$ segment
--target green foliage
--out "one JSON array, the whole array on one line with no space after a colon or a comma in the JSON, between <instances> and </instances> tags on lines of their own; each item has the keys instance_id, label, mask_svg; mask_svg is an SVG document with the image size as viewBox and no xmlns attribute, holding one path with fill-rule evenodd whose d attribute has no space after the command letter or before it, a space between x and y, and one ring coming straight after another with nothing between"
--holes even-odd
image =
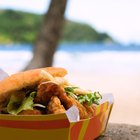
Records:
<instances>
[{"instance_id":1,"label":"green foliage","mask_svg":"<svg viewBox=\"0 0 140 140\"><path fill-rule=\"evenodd\" d=\"M21 43L27 42L28 43L32 43L34 42L38 32L39 32L41 25L43 17L42 15L32 14L23 12L8 10L1 10L0 13L0 43L20 42ZM100 41L102 42L108 40L108 41L112 41L112 40L107 34L103 33L99 33L91 27L88 25L74 22L68 21L66 21L62 35L62 39L61 41L65 42L69 42L69 41L73 42L90 41Z\"/></svg>"},{"instance_id":2,"label":"green foliage","mask_svg":"<svg viewBox=\"0 0 140 140\"><path fill-rule=\"evenodd\" d=\"M99 33L94 29L90 26L86 24L79 23L68 21L66 21L66 23L64 27L63 35L63 39L61 40L66 41L77 41L75 42L84 41L84 42L91 41L102 41L100 42L107 40L105 39L109 39L111 42L111 39L107 34L103 33Z\"/></svg>"},{"instance_id":3,"label":"green foliage","mask_svg":"<svg viewBox=\"0 0 140 140\"><path fill-rule=\"evenodd\" d=\"M42 16L37 15L33 14L26 13L13 11L11 10L7 10L0 13L0 42L19 42L30 42L30 43L34 41L41 24Z\"/></svg>"}]
</instances>

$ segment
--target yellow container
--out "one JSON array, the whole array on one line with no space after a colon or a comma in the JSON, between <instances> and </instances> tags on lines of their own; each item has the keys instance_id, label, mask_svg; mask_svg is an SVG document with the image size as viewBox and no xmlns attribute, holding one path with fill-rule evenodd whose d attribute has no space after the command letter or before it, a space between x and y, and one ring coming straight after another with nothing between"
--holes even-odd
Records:
<instances>
[{"instance_id":1,"label":"yellow container","mask_svg":"<svg viewBox=\"0 0 140 140\"><path fill-rule=\"evenodd\" d=\"M70 122L66 114L49 115L33 116L17 116L0 114L0 135L1 139L6 140L58 140L92 140L104 133L106 128L111 111L113 104L113 97L111 94L107 94L103 96L103 100L101 104L97 106L95 113L95 116L90 119L80 120L81 121Z\"/></svg>"}]
</instances>

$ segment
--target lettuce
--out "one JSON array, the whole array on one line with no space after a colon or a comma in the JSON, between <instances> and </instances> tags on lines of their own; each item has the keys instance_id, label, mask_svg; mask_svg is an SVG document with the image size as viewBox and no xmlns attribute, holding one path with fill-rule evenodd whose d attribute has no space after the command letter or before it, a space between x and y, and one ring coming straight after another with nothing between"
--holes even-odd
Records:
<instances>
[{"instance_id":1,"label":"lettuce","mask_svg":"<svg viewBox=\"0 0 140 140\"><path fill-rule=\"evenodd\" d=\"M91 93L84 95L80 95L77 97L79 102L82 104L86 102L87 102L90 107L92 104L96 104L99 105L99 100L103 98L102 97L100 93L98 92L93 92L95 93Z\"/></svg>"},{"instance_id":2,"label":"lettuce","mask_svg":"<svg viewBox=\"0 0 140 140\"><path fill-rule=\"evenodd\" d=\"M93 104L97 104L98 105L99 104L99 100L103 98L102 97L100 93L98 92L91 93L80 95L78 95L74 94L74 89L79 88L77 87L65 87L65 92L70 96L74 98L80 102L81 104L86 103L88 103L89 107L90 106Z\"/></svg>"},{"instance_id":3,"label":"lettuce","mask_svg":"<svg viewBox=\"0 0 140 140\"><path fill-rule=\"evenodd\" d=\"M36 95L36 92L31 92L29 96L24 98L22 101L18 96L12 95L14 96L11 96L10 100L7 106L7 111L9 114L16 115L22 111L25 110L33 110L34 102L33 101Z\"/></svg>"},{"instance_id":4,"label":"lettuce","mask_svg":"<svg viewBox=\"0 0 140 140\"><path fill-rule=\"evenodd\" d=\"M78 88L79 87L65 87L65 89L64 87L65 91L68 95L73 97L73 98L77 99L77 97L74 93L74 89Z\"/></svg>"}]
</instances>

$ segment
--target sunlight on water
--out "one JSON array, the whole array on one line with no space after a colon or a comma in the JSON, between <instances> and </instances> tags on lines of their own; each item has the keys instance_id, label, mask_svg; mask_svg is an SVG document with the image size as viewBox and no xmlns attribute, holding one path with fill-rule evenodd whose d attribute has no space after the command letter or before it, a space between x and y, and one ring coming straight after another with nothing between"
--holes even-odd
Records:
<instances>
[{"instance_id":1,"label":"sunlight on water","mask_svg":"<svg viewBox=\"0 0 140 140\"><path fill-rule=\"evenodd\" d=\"M32 57L32 52L28 51L0 51L0 68L9 73L9 74L14 73L18 71L19 71L24 68L31 59Z\"/></svg>"},{"instance_id":2,"label":"sunlight on water","mask_svg":"<svg viewBox=\"0 0 140 140\"><path fill-rule=\"evenodd\" d=\"M85 53L67 53L62 51L55 53L54 65L57 66L63 66L71 70L77 70L77 69L81 71L84 70L91 72L96 72L107 73L105 72L112 73L128 73L139 72L140 70L140 52L117 52L113 51L109 52L110 51L99 52L93 53L95 52Z\"/></svg>"},{"instance_id":3,"label":"sunlight on water","mask_svg":"<svg viewBox=\"0 0 140 140\"><path fill-rule=\"evenodd\" d=\"M54 57L54 66L64 67L70 70L76 70L93 72L106 73L132 73L139 72L140 70L140 52L117 52L113 51L95 52L97 53L91 52L85 53L81 52L71 53L64 51L57 51ZM31 59L32 57L32 52L30 51L0 51L0 68L1 68L9 73L13 73L19 71L24 68Z\"/></svg>"}]
</instances>

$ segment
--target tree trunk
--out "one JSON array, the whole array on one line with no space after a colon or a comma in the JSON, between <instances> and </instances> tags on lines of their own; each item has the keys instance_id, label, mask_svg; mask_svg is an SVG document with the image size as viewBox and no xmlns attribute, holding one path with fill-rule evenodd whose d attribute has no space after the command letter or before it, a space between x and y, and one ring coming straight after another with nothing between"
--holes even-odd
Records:
<instances>
[{"instance_id":1,"label":"tree trunk","mask_svg":"<svg viewBox=\"0 0 140 140\"><path fill-rule=\"evenodd\" d=\"M53 62L53 56L55 52L61 35L61 31L64 23L64 14L66 7L67 0L51 0L51 1L48 12L44 15L44 19L43 24L41 28L41 30L38 36L34 47L34 51L33 54L34 54L33 58L30 63L29 63L25 69L31 69L43 67L51 66Z\"/></svg>"}]
</instances>

